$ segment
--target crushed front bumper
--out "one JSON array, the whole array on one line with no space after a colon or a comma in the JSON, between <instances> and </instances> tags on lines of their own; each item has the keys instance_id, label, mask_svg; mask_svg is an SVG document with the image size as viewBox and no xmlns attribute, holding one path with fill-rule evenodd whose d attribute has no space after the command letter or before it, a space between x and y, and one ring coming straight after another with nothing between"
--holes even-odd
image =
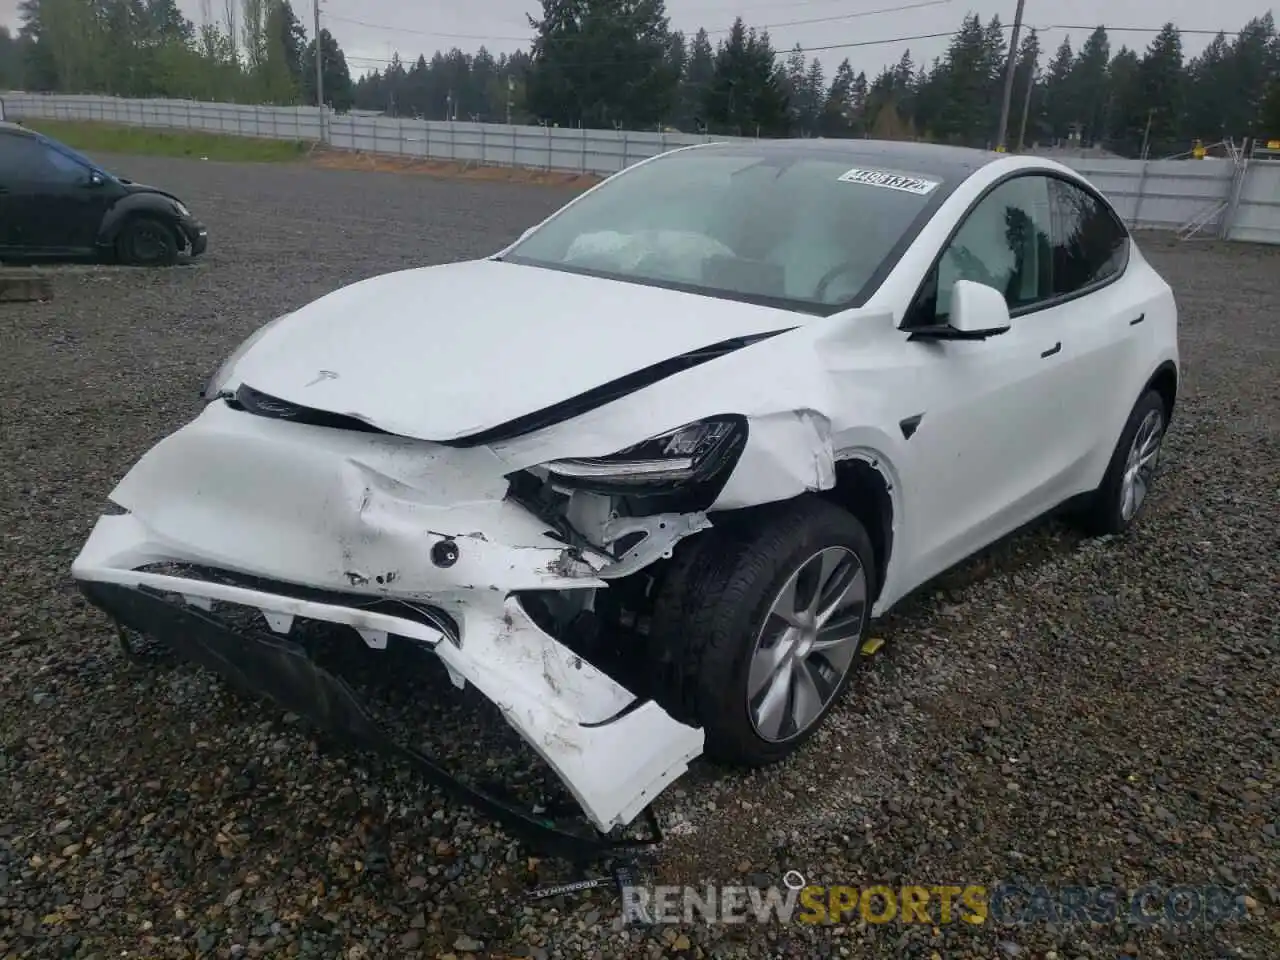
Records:
<instances>
[{"instance_id":1,"label":"crushed front bumper","mask_svg":"<svg viewBox=\"0 0 1280 960\"><path fill-rule=\"evenodd\" d=\"M128 512L101 516L71 570L88 598L121 624L157 637L219 673L368 743L378 737L376 729L342 682L319 668L289 636L297 619L347 625L376 651L392 636L406 638L437 654L458 686L471 683L487 697L560 778L597 830L606 832L634 821L702 750L703 732L677 722L653 701L643 701L538 627L515 596L521 591L602 588L598 562L574 553L531 514L506 499L502 464L486 449L450 450L378 435L358 434L255 417L214 402L194 421L150 450L112 492L111 500ZM239 631L218 615L224 606L261 613L263 630Z\"/></svg>"},{"instance_id":2,"label":"crushed front bumper","mask_svg":"<svg viewBox=\"0 0 1280 960\"><path fill-rule=\"evenodd\" d=\"M181 232L185 238L189 249L189 255L194 258L200 256L206 251L208 243L208 230L204 223L191 215L180 219L178 223Z\"/></svg>"}]
</instances>

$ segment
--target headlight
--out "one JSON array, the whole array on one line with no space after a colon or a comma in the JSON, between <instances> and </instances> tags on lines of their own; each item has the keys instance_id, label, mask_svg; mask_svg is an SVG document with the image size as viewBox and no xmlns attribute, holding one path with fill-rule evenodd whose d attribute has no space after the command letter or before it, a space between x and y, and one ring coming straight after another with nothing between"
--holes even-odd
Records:
<instances>
[{"instance_id":1,"label":"headlight","mask_svg":"<svg viewBox=\"0 0 1280 960\"><path fill-rule=\"evenodd\" d=\"M220 395L236 365L260 338L273 327L288 316L287 314L276 318L263 325L252 333L226 358L206 384L200 395L205 401L212 401Z\"/></svg>"},{"instance_id":2,"label":"headlight","mask_svg":"<svg viewBox=\"0 0 1280 960\"><path fill-rule=\"evenodd\" d=\"M745 442L747 430L745 418L734 415L722 415L694 422L603 457L552 461L542 465L554 479L568 486L598 490L602 492L644 492L710 480L735 461Z\"/></svg>"},{"instance_id":3,"label":"headlight","mask_svg":"<svg viewBox=\"0 0 1280 960\"><path fill-rule=\"evenodd\" d=\"M173 201L173 205L176 212L179 216L184 217L190 216L190 212L186 206L179 201Z\"/></svg>"}]
</instances>

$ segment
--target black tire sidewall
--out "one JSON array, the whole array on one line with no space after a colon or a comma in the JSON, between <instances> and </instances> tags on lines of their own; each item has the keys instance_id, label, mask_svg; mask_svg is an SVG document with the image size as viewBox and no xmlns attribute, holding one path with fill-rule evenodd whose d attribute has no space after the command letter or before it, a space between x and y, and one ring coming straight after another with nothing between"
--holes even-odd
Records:
<instances>
[{"instance_id":1,"label":"black tire sidewall","mask_svg":"<svg viewBox=\"0 0 1280 960\"><path fill-rule=\"evenodd\" d=\"M1139 400L1132 410L1115 449L1102 485L1099 489L1090 520L1095 533L1106 535L1119 535L1131 528L1141 515L1146 505L1146 499L1128 521L1124 519L1122 509L1123 483L1127 458L1141 423L1153 409L1158 410L1162 418L1161 431L1161 445L1168 423L1164 401L1157 391L1149 390Z\"/></svg>"},{"instance_id":2,"label":"black tire sidewall","mask_svg":"<svg viewBox=\"0 0 1280 960\"><path fill-rule=\"evenodd\" d=\"M756 766L774 763L793 753L820 728L833 707L841 700L856 670L857 655L818 718L801 735L777 744L757 735L747 708L746 683L755 644L776 595L801 562L822 549L839 545L854 551L867 577L868 607L857 643L860 648L869 626L871 599L875 594L876 570L874 552L869 535L855 516L835 505L815 497L798 501L794 507L779 511L753 536L739 543L731 565L723 573L746 589L742 590L756 601L714 612L719 631L737 641L708 645L698 665L697 687L700 719L706 734L706 753L710 759L741 765Z\"/></svg>"},{"instance_id":3,"label":"black tire sidewall","mask_svg":"<svg viewBox=\"0 0 1280 960\"><path fill-rule=\"evenodd\" d=\"M150 267L171 265L177 260L178 245L171 226L154 217L135 217L125 224L118 239L118 248L122 261L132 265ZM134 236L143 229L156 229L165 239L165 254L158 259L140 259L134 255Z\"/></svg>"}]
</instances>

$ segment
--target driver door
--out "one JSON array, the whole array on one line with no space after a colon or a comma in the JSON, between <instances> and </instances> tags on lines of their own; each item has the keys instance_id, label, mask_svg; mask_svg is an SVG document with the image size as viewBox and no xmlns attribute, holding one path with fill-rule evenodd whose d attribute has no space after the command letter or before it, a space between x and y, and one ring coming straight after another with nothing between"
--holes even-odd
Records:
<instances>
[{"instance_id":1,"label":"driver door","mask_svg":"<svg viewBox=\"0 0 1280 960\"><path fill-rule=\"evenodd\" d=\"M91 169L80 161L35 138L23 137L22 161L6 198L6 205L20 225L23 246L31 252L47 255L88 253L94 249L102 220L111 199L106 184L94 181Z\"/></svg>"},{"instance_id":2,"label":"driver door","mask_svg":"<svg viewBox=\"0 0 1280 960\"><path fill-rule=\"evenodd\" d=\"M903 345L911 356L917 387L913 401L920 420L904 447L908 537L919 565L916 581L932 577L1053 506L1056 428L1064 403L1051 374L1062 337L1053 317L1028 318L1021 314L1052 296L1048 180L1038 176L1021 176L998 186L972 209L940 257L909 312L905 327L948 322L952 287L959 278L986 284L1004 293L1011 315L1009 331L982 341L909 341ZM988 325L997 326L1005 320L1003 313Z\"/></svg>"}]
</instances>

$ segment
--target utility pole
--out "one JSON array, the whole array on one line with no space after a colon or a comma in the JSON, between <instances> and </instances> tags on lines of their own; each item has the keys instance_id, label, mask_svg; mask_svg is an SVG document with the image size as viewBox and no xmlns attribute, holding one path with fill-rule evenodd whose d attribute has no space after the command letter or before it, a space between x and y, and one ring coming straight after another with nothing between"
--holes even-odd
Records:
<instances>
[{"instance_id":1,"label":"utility pole","mask_svg":"<svg viewBox=\"0 0 1280 960\"><path fill-rule=\"evenodd\" d=\"M315 50L315 65L316 77L317 107L320 126L320 136L321 142L325 142L325 133L322 58L322 51L320 17L320 0L313 0Z\"/></svg>"},{"instance_id":2,"label":"utility pole","mask_svg":"<svg viewBox=\"0 0 1280 960\"><path fill-rule=\"evenodd\" d=\"M514 77L508 73L507 82L506 121L506 125L510 125L512 121L513 100L514 92Z\"/></svg>"},{"instance_id":3,"label":"utility pole","mask_svg":"<svg viewBox=\"0 0 1280 960\"><path fill-rule=\"evenodd\" d=\"M1011 104L1014 75L1019 53L1018 44L1024 9L1025 0L1017 0L1016 10L1005 73L1001 112L996 149L1000 152L1004 152L1006 148L1005 143Z\"/></svg>"},{"instance_id":4,"label":"utility pole","mask_svg":"<svg viewBox=\"0 0 1280 960\"><path fill-rule=\"evenodd\" d=\"M1026 131L1028 123L1029 110L1032 94L1036 81L1036 71L1034 66L1029 66L1028 74L1016 151L1021 153L1024 148Z\"/></svg>"}]
</instances>

